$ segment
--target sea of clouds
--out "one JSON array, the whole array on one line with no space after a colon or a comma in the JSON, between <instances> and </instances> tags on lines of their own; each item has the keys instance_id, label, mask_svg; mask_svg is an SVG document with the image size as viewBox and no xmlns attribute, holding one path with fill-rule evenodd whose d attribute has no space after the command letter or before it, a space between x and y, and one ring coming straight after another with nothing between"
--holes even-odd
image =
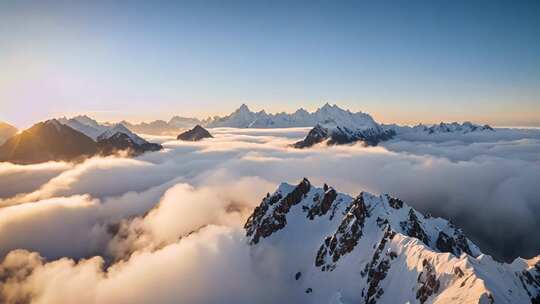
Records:
<instances>
[{"instance_id":1,"label":"sea of clouds","mask_svg":"<svg viewBox=\"0 0 540 304\"><path fill-rule=\"evenodd\" d=\"M21 303L256 303L300 302L299 296L280 275L283 262L274 256L253 258L244 238L243 224L254 208L268 192L273 192L281 182L297 183L305 176L316 185L329 184L341 192L356 195L363 191L387 193L400 198L418 210L449 219L459 227L487 253L501 260L509 261L518 256L531 257L540 254L540 130L498 130L487 135L410 137L389 141L378 147L350 146L317 146L311 149L297 150L288 146L308 133L306 128L259 130L226 128L210 130L216 138L195 143L175 141L172 137L147 137L164 145L165 150L130 159L119 156L89 159L79 164L53 162L23 166L0 162L0 302Z\"/></svg>"}]
</instances>

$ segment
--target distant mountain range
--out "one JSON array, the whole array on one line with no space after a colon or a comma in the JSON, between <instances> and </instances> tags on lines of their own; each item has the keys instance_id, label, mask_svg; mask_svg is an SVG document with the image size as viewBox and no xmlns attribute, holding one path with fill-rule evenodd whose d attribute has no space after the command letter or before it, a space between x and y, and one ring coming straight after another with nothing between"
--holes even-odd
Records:
<instances>
[{"instance_id":1,"label":"distant mountain range","mask_svg":"<svg viewBox=\"0 0 540 304\"><path fill-rule=\"evenodd\" d=\"M51 161L77 161L95 155L109 155L121 151L125 151L130 155L137 155L149 151L156 151L162 149L161 145L148 142L132 132L120 124L107 127L99 124L85 115L70 119L53 119L38 123L26 130L9 138L0 148L0 162L5 161L14 163L27 164Z\"/></svg>"},{"instance_id":2,"label":"distant mountain range","mask_svg":"<svg viewBox=\"0 0 540 304\"><path fill-rule=\"evenodd\" d=\"M359 141L367 145L376 145L381 142L395 138L405 138L432 137L442 135L448 137L483 132L495 132L489 125L480 126L469 122L459 123L442 123L430 126L420 124L414 127L378 124L369 114L361 112L352 112L327 103L313 112L300 109L291 114L283 113L269 114L264 111L253 112L244 104L231 114L223 117L215 117L204 120L175 116L167 122L159 120L148 123L132 124L126 121L119 123L99 123L90 117L83 115L67 118L63 117L36 125L23 134L17 134L17 129L6 124L0 124L0 142L5 141L4 146L0 147L0 160L10 160L28 162L59 159L64 160L80 155L92 155L96 153L109 154L119 150L127 150L134 154L162 149L160 145L149 143L135 133L152 134L178 134L193 126L197 127L178 136L181 140L197 140L211 136L205 128L227 127L232 128L268 128L313 127L304 139L294 144L295 148L305 148L324 142L329 145L353 143ZM82 144L83 140L63 129L55 135L60 136L73 135L65 138L66 142L65 146L72 142L81 143L81 150L77 152L74 147L65 147L67 151L57 151L58 147L47 149L43 146L48 142L61 143L60 138L54 138L55 133L50 131L49 124L65 126L88 137L95 143L97 152L86 149L86 145ZM42 142L35 136L43 134ZM42 156L37 156L38 150L43 151ZM35 147L35 151L28 150L31 146Z\"/></svg>"},{"instance_id":3,"label":"distant mountain range","mask_svg":"<svg viewBox=\"0 0 540 304\"><path fill-rule=\"evenodd\" d=\"M446 220L425 215L413 209L399 199L386 195L376 196L363 191L355 197L340 193L325 184L322 188L314 187L309 180L305 179L295 186L283 182L273 194L268 194L256 208L245 224L247 240L254 257L268 255L279 260L286 272L278 274L287 285L297 289L298 294L303 294L306 303L506 303L540 303L540 257L527 260L518 258L511 264L500 263L487 256L458 228Z\"/></svg>"},{"instance_id":4,"label":"distant mountain range","mask_svg":"<svg viewBox=\"0 0 540 304\"><path fill-rule=\"evenodd\" d=\"M265 111L253 112L244 104L230 115L223 117L216 117L206 122L206 126L211 128L222 127L247 128L277 128L300 127L313 127L319 124L330 122L335 122L345 126L357 126L361 125L367 128L374 127L376 123L369 114L358 112L354 113L340 108L336 105L330 105L327 103L315 111L310 113L303 109L300 109L291 114L285 113L268 114Z\"/></svg>"},{"instance_id":5,"label":"distant mountain range","mask_svg":"<svg viewBox=\"0 0 540 304\"><path fill-rule=\"evenodd\" d=\"M126 121L120 123L133 132L145 134L170 135L175 135L196 125L201 127L212 128L226 127L231 128L277 128L300 127L313 127L304 139L294 144L295 148L306 148L325 141L328 145L353 143L359 141L365 144L374 146L383 141L402 136L425 136L443 134L452 134L459 135L476 132L487 131L494 131L489 125L480 126L469 122L460 123L442 123L429 126L421 124L413 127L406 126L378 124L368 113L347 111L338 106L327 103L312 113L300 108L292 114L284 113L269 114L264 111L252 112L244 103L236 110L230 114L222 117L218 116L204 120L175 116L167 122L162 120L158 120L148 123L132 124ZM86 116L78 116L70 119L62 118L60 121L94 138L113 124L107 123L100 125L94 120Z\"/></svg>"},{"instance_id":6,"label":"distant mountain range","mask_svg":"<svg viewBox=\"0 0 540 304\"><path fill-rule=\"evenodd\" d=\"M462 124L456 123L442 123L438 125L428 126L420 124L414 127L378 124L368 113L345 110L336 105L325 104L313 112L309 112L301 108L293 113L282 113L269 114L264 111L252 112L247 105L243 104L236 110L229 115L212 117L202 120L194 118L175 116L168 121L158 120L147 123L132 124L126 121L120 122L133 132L145 134L164 135L175 135L186 129L199 125L206 128L217 128L221 127L236 128L278 128L301 127L313 127L320 125L319 129L327 129L329 134L338 134L333 131L339 127L341 130L348 129L342 133L350 138L361 137L369 137L373 142L381 132L383 137L387 137L391 134L400 134L413 132L429 134L437 134L446 132L463 133L492 130L489 126L481 126L466 122ZM373 134L366 136L365 131L371 129Z\"/></svg>"}]
</instances>

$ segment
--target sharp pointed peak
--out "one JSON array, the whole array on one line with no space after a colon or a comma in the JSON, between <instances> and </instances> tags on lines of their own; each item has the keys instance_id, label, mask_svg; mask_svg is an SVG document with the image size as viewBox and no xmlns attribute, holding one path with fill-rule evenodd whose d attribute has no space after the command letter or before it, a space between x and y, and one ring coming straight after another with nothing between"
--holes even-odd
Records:
<instances>
[{"instance_id":1,"label":"sharp pointed peak","mask_svg":"<svg viewBox=\"0 0 540 304\"><path fill-rule=\"evenodd\" d=\"M250 111L249 107L244 103L242 103L238 109L239 110L246 111Z\"/></svg>"}]
</instances>

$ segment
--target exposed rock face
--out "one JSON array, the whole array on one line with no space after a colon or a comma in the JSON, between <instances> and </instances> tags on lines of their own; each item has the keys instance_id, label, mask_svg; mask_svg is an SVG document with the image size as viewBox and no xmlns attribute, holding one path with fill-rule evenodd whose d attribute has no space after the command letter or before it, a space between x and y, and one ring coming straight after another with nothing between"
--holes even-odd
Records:
<instances>
[{"instance_id":1,"label":"exposed rock face","mask_svg":"<svg viewBox=\"0 0 540 304\"><path fill-rule=\"evenodd\" d=\"M285 227L286 223L286 216L291 207L302 201L305 195L310 189L310 182L305 178L300 184L282 198L282 194L279 191L264 199L262 205L256 208L254 212L246 222L245 227L248 236L252 237L250 242L254 244L258 243L260 238L264 238Z\"/></svg>"},{"instance_id":2,"label":"exposed rock face","mask_svg":"<svg viewBox=\"0 0 540 304\"><path fill-rule=\"evenodd\" d=\"M189 141L197 141L201 140L205 138L213 138L213 136L204 128L199 125L196 125L193 129L189 130L178 135L177 138L178 140Z\"/></svg>"},{"instance_id":3,"label":"exposed rock face","mask_svg":"<svg viewBox=\"0 0 540 304\"><path fill-rule=\"evenodd\" d=\"M275 193L267 195L249 218L245 226L247 240L255 257L269 253L280 258L290 272L283 274L285 281L293 281L299 293L305 293L309 303L327 303L329 299L341 298L346 303L520 303L537 303L540 299L540 257L529 261L517 260L511 264L499 263L481 253L477 246L464 236L462 231L444 219L425 216L398 199L386 195L376 196L363 192L355 198L345 195L326 185L322 189L313 186L305 179L296 186L281 184Z\"/></svg>"},{"instance_id":4,"label":"exposed rock face","mask_svg":"<svg viewBox=\"0 0 540 304\"><path fill-rule=\"evenodd\" d=\"M358 243L358 241L362 235L362 229L364 225L365 218L369 215L365 206L362 195L361 195L355 199L349 207L339 227L334 235L330 236L325 239L324 244L320 247L316 257L315 264L317 267L321 267L321 270L333 270L340 257L352 251Z\"/></svg>"},{"instance_id":5,"label":"exposed rock face","mask_svg":"<svg viewBox=\"0 0 540 304\"><path fill-rule=\"evenodd\" d=\"M536 304L540 304L540 261L537 261L534 266L527 270L523 270L519 275L519 279L529 298L531 303Z\"/></svg>"},{"instance_id":6,"label":"exposed rock face","mask_svg":"<svg viewBox=\"0 0 540 304\"><path fill-rule=\"evenodd\" d=\"M337 197L337 193L334 189L330 188L331 189L327 189L322 197L318 196L315 197L314 200L315 205L310 209L308 213L308 218L313 219L317 216L321 216L326 214L330 209L332 205L332 204Z\"/></svg>"},{"instance_id":7,"label":"exposed rock face","mask_svg":"<svg viewBox=\"0 0 540 304\"><path fill-rule=\"evenodd\" d=\"M396 233L387 227L382 238L377 247L373 255L371 262L367 264L362 273L363 275L367 275L367 291L365 294L365 303L376 303L379 298L384 294L384 290L378 284L385 279L390 268L390 261L396 257L390 253L385 253L384 250L388 242L392 240Z\"/></svg>"},{"instance_id":8,"label":"exposed rock face","mask_svg":"<svg viewBox=\"0 0 540 304\"><path fill-rule=\"evenodd\" d=\"M428 235L423 231L421 223L416 215L416 212L412 209L410 209L409 212L408 220L400 222L401 227L405 233L409 236L416 238L420 240L426 244L430 244L430 239Z\"/></svg>"},{"instance_id":9,"label":"exposed rock face","mask_svg":"<svg viewBox=\"0 0 540 304\"><path fill-rule=\"evenodd\" d=\"M445 233L441 231L437 239L436 244L437 248L443 252L450 252L459 257L463 253L471 255L471 250L464 235L460 229L456 229L452 238Z\"/></svg>"},{"instance_id":10,"label":"exposed rock face","mask_svg":"<svg viewBox=\"0 0 540 304\"><path fill-rule=\"evenodd\" d=\"M70 161L80 159L94 155L98 152L96 144L91 138L60 123L56 120L51 120L39 123L7 140L0 148L0 161L5 161L22 164L27 164L44 162L49 161Z\"/></svg>"},{"instance_id":11,"label":"exposed rock face","mask_svg":"<svg viewBox=\"0 0 540 304\"><path fill-rule=\"evenodd\" d=\"M296 142L293 146L296 148L305 148L310 147L325 140L329 137L329 130L325 128L320 125L316 125L313 129L311 129L307 135L303 140Z\"/></svg>"},{"instance_id":12,"label":"exposed rock face","mask_svg":"<svg viewBox=\"0 0 540 304\"><path fill-rule=\"evenodd\" d=\"M440 287L440 282L437 278L437 274L435 270L433 265L427 260L423 260L422 264L423 266L423 270L419 275L417 280L419 285L418 289L417 287L416 297L421 303L425 303L428 299L430 297L438 292Z\"/></svg>"}]
</instances>

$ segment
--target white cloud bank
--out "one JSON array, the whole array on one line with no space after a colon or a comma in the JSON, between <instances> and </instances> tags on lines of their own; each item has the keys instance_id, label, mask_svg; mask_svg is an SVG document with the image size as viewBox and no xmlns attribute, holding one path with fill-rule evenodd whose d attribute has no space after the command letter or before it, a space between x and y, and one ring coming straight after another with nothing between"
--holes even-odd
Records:
<instances>
[{"instance_id":1,"label":"white cloud bank","mask_svg":"<svg viewBox=\"0 0 540 304\"><path fill-rule=\"evenodd\" d=\"M296 182L305 176L317 184L328 183L341 191L356 194L364 190L377 193L389 193L401 198L414 207L451 219L476 241L485 252L509 259L519 255L527 257L540 253L540 237L536 233L540 228L540 192L536 189L540 180L540 141L536 133L525 138L520 130L513 137L506 134L476 143L456 140L444 142L392 141L381 147L344 146L294 150L287 145L304 135L305 130L242 130L220 129L214 131L216 138L197 143L184 143L160 137L166 150L133 159L111 157L91 159L76 165L57 163L29 166L1 164L0 177L0 258L6 257L0 267L0 302L67 303L131 303L138 302L183 303L257 302L262 303L279 302L278 296L292 303L296 294L288 292L287 283L277 279L282 262L274 256L252 260L244 241L242 227L247 216L265 194L273 191L281 181Z\"/></svg>"}]
</instances>

